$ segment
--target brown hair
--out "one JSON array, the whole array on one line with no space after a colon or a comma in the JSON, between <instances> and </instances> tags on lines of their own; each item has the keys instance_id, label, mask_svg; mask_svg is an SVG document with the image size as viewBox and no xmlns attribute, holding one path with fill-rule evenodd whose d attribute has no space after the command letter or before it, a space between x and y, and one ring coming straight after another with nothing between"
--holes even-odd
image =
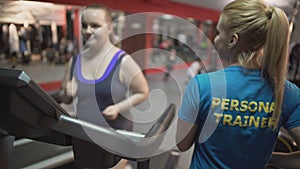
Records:
<instances>
[{"instance_id":1,"label":"brown hair","mask_svg":"<svg viewBox=\"0 0 300 169\"><path fill-rule=\"evenodd\" d=\"M271 117L275 123L274 129L278 128L278 123L280 118L283 99L284 91L284 85L286 78L288 62L288 48L290 32L289 31L289 25L287 17L283 10L275 7L270 7L261 0L235 0L227 5L224 9L222 15L224 24L226 31L237 34L243 37L244 40L248 47L236 56L235 61L242 66L247 66L260 65L262 72L262 76L266 79L270 80L274 85L275 101L275 110ZM263 52L261 59L256 57L259 52Z\"/></svg>"},{"instance_id":2,"label":"brown hair","mask_svg":"<svg viewBox=\"0 0 300 169\"><path fill-rule=\"evenodd\" d=\"M100 4L92 4L85 6L83 9L83 11L87 9L99 9L105 11L107 21L110 22L112 21L112 13L110 8L104 5Z\"/></svg>"}]
</instances>

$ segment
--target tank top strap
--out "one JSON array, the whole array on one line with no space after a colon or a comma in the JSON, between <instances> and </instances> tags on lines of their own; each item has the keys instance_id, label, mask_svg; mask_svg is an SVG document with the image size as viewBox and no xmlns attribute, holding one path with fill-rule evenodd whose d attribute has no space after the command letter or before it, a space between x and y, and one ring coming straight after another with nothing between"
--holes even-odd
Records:
<instances>
[{"instance_id":1,"label":"tank top strap","mask_svg":"<svg viewBox=\"0 0 300 169\"><path fill-rule=\"evenodd\" d=\"M122 61L123 57L124 57L128 54L126 52L122 50L124 52L121 52L118 56L118 60L116 64L118 64Z\"/></svg>"}]
</instances>

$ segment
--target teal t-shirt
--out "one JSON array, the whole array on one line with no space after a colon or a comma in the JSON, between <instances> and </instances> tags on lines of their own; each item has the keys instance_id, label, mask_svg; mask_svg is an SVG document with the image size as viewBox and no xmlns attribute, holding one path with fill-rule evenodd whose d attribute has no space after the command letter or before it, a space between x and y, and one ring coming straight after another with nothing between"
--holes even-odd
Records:
<instances>
[{"instance_id":1,"label":"teal t-shirt","mask_svg":"<svg viewBox=\"0 0 300 169\"><path fill-rule=\"evenodd\" d=\"M224 168L237 169L263 169L271 156L278 135L278 131L271 130L274 125L274 121L271 117L275 107L275 102L272 83L262 78L260 70L256 69L249 69L238 66L231 66L220 71L198 75L190 81L186 89L179 112L179 118L190 123L197 123L199 127L190 169ZM290 82L286 80L284 98L282 108L282 114L279 125L286 128L288 130L300 126L300 91L298 87Z\"/></svg>"}]
</instances>

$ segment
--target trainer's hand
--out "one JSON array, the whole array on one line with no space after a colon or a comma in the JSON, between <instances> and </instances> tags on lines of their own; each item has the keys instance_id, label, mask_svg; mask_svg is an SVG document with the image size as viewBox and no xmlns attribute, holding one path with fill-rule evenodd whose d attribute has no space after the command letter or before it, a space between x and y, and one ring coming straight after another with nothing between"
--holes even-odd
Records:
<instances>
[{"instance_id":1,"label":"trainer's hand","mask_svg":"<svg viewBox=\"0 0 300 169\"><path fill-rule=\"evenodd\" d=\"M66 93L69 97L70 96L74 97L76 95L78 87L78 85L75 79L76 78L72 78L72 80L67 82L66 87Z\"/></svg>"},{"instance_id":2,"label":"trainer's hand","mask_svg":"<svg viewBox=\"0 0 300 169\"><path fill-rule=\"evenodd\" d=\"M109 106L105 109L102 111L102 113L107 120L115 120L118 116L119 113L116 107L117 106L112 105L110 106Z\"/></svg>"}]
</instances>

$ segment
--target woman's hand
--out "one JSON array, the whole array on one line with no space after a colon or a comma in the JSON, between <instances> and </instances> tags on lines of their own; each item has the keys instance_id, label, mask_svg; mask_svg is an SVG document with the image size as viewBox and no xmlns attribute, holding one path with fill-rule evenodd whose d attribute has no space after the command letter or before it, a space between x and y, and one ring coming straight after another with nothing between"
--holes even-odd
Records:
<instances>
[{"instance_id":1,"label":"woman's hand","mask_svg":"<svg viewBox=\"0 0 300 169\"><path fill-rule=\"evenodd\" d=\"M118 116L119 113L117 107L114 105L110 105L112 106L109 106L105 109L102 111L102 113L107 120L115 120Z\"/></svg>"}]
</instances>

